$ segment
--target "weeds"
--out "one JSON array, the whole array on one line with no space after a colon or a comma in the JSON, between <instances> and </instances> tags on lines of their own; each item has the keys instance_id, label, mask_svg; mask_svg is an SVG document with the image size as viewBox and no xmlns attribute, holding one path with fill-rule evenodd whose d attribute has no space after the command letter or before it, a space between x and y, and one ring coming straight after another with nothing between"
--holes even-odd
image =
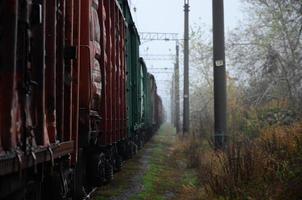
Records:
<instances>
[{"instance_id":1,"label":"weeds","mask_svg":"<svg viewBox=\"0 0 302 200\"><path fill-rule=\"evenodd\" d=\"M206 148L202 148L204 141L199 141L193 138L180 142L179 149L182 149L187 158L187 167L193 167L197 172L198 180L202 190L206 192L207 196L205 199L234 199L242 200L246 199L250 200L269 199L292 199L302 199L302 123L297 123L290 126L278 125L273 126L260 130L260 135L256 139L252 139L242 136L238 137L237 140L233 140L226 151L213 151L209 144Z\"/></svg>"}]
</instances>

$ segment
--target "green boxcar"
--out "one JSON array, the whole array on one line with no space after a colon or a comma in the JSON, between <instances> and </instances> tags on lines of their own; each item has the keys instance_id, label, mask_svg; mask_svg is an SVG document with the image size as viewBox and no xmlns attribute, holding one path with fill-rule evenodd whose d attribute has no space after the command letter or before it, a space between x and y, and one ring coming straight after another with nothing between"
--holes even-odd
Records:
<instances>
[{"instance_id":1,"label":"green boxcar","mask_svg":"<svg viewBox=\"0 0 302 200\"><path fill-rule=\"evenodd\" d=\"M141 71L141 120L143 129L145 129L147 128L148 118L149 111L148 106L149 105L148 100L149 96L148 89L147 84L148 86L148 74L145 62L144 62L143 58L141 58L139 59Z\"/></svg>"},{"instance_id":2,"label":"green boxcar","mask_svg":"<svg viewBox=\"0 0 302 200\"><path fill-rule=\"evenodd\" d=\"M151 137L150 133L154 132L156 125L157 121L156 116L156 108L155 104L156 102L157 89L155 80L154 76L147 71L146 65L143 59L139 57L139 52L140 40L139 35L134 23L127 0L118 0L123 11L127 24L126 41L127 81L127 104L128 126L128 137L136 142L139 142L145 139L145 133L148 133Z\"/></svg>"},{"instance_id":3,"label":"green boxcar","mask_svg":"<svg viewBox=\"0 0 302 200\"><path fill-rule=\"evenodd\" d=\"M150 118L151 118L150 121L152 127L152 131L154 130L156 123L156 117L155 108L156 110L155 104L156 98L155 100L157 93L157 88L155 79L153 75L151 73L149 77L150 97L150 111L151 109Z\"/></svg>"},{"instance_id":4,"label":"green boxcar","mask_svg":"<svg viewBox=\"0 0 302 200\"><path fill-rule=\"evenodd\" d=\"M153 78L152 75L147 72L146 64L145 63L143 59L144 58L140 58L141 72L141 77L142 97L142 102L141 106L142 114L142 118L143 128L147 133L151 132L152 128L152 124L153 106L151 100L151 87L153 82Z\"/></svg>"},{"instance_id":5,"label":"green boxcar","mask_svg":"<svg viewBox=\"0 0 302 200\"><path fill-rule=\"evenodd\" d=\"M128 126L128 134L130 138L134 138L139 132L139 130L142 125L142 112L141 105L142 101L141 77L141 70L139 60L139 51L140 41L138 33L131 14L129 6L126 0L119 0L120 5L124 13L125 18L127 23L126 42L126 49L127 71L127 104Z\"/></svg>"}]
</instances>

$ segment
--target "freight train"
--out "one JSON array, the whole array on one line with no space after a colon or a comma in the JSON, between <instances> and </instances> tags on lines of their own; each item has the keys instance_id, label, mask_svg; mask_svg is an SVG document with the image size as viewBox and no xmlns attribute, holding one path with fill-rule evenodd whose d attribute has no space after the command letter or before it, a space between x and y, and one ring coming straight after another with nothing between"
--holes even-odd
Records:
<instances>
[{"instance_id":1,"label":"freight train","mask_svg":"<svg viewBox=\"0 0 302 200\"><path fill-rule=\"evenodd\" d=\"M155 77L148 72L144 60L139 57L140 38L132 17L127 0L0 0L0 7L0 148L0 199L8 199L12 200L27 199L33 200L80 199L86 198L93 189L113 179L113 173L121 169L123 161L133 156L160 126L164 119L164 110L161 99L158 95Z\"/></svg>"}]
</instances>

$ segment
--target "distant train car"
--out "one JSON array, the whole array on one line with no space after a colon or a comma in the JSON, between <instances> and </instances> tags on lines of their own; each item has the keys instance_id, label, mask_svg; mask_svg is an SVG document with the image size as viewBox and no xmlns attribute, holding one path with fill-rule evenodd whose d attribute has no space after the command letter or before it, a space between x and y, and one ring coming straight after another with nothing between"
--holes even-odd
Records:
<instances>
[{"instance_id":1,"label":"distant train car","mask_svg":"<svg viewBox=\"0 0 302 200\"><path fill-rule=\"evenodd\" d=\"M140 58L141 70L141 85L142 91L143 91L141 108L142 112L142 121L144 134L149 138L153 135L151 134L154 133L164 121L164 112L162 103L161 99L157 94L157 87L156 82L153 75L148 73L146 65L143 59L144 58Z\"/></svg>"},{"instance_id":2,"label":"distant train car","mask_svg":"<svg viewBox=\"0 0 302 200\"><path fill-rule=\"evenodd\" d=\"M27 199L33 200L44 199L84 199L93 188L112 179L114 171L120 170L124 160L134 155L137 151L162 123L163 109L161 100L158 96L154 76L148 73L145 63L139 57L139 36L133 21L127 0L56 0L52 1L34 0L1 0L0 5L0 113L0 199L20 200Z\"/></svg>"},{"instance_id":3,"label":"distant train car","mask_svg":"<svg viewBox=\"0 0 302 200\"><path fill-rule=\"evenodd\" d=\"M164 117L163 115L164 113L162 105L162 101L160 97L160 95L159 97L157 93L155 99L155 114L156 124L155 126L156 130L159 129L159 128L163 121L163 117Z\"/></svg>"}]
</instances>

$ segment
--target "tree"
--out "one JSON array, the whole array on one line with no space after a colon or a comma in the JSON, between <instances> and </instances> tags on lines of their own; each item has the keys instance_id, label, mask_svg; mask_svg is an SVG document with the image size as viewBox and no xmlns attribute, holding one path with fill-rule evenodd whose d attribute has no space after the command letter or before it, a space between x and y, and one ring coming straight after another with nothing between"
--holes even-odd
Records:
<instances>
[{"instance_id":1,"label":"tree","mask_svg":"<svg viewBox=\"0 0 302 200\"><path fill-rule=\"evenodd\" d=\"M190 90L192 91L190 95L191 126L192 131L198 133L205 135L211 133L213 123L213 64L212 57L213 53L212 46L212 41L210 35L207 35L208 31L206 31L202 28L206 26L194 26L190 33L190 75L191 73L190 82Z\"/></svg>"},{"instance_id":2,"label":"tree","mask_svg":"<svg viewBox=\"0 0 302 200\"><path fill-rule=\"evenodd\" d=\"M249 18L246 25L233 31L228 42L229 55L233 65L238 67L238 71L241 75L241 80L248 81L247 94L247 102L258 105L264 102L274 99L281 99L285 98L289 100L291 106L296 107L301 107L297 104L301 101L302 95L302 45L301 41L302 27L302 4L300 0L245 0L245 5L247 6Z\"/></svg>"}]
</instances>

